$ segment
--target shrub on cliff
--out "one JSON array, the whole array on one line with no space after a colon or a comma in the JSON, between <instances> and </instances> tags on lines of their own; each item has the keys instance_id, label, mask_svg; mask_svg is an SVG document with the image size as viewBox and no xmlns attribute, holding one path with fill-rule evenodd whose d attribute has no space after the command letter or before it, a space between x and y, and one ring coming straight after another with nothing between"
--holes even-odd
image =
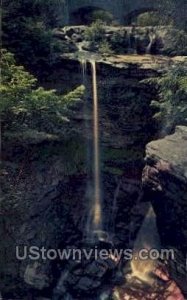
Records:
<instances>
[{"instance_id":1,"label":"shrub on cliff","mask_svg":"<svg viewBox=\"0 0 187 300\"><path fill-rule=\"evenodd\" d=\"M99 53L101 53L103 55L110 55L114 54L114 53L109 42L106 40L104 40L100 43L99 48Z\"/></svg>"},{"instance_id":2,"label":"shrub on cliff","mask_svg":"<svg viewBox=\"0 0 187 300\"><path fill-rule=\"evenodd\" d=\"M155 113L154 116L155 119L159 125L161 130L164 134L169 133L174 129L176 125L187 125L187 79L186 70L181 64L172 69L166 74L162 77L146 80L147 82L155 87L157 87L159 95L159 99L152 101L151 105Z\"/></svg>"},{"instance_id":3,"label":"shrub on cliff","mask_svg":"<svg viewBox=\"0 0 187 300\"><path fill-rule=\"evenodd\" d=\"M172 28L168 29L167 34L166 33L164 39L164 43L163 54L166 55L172 56L181 55L187 55L187 35L185 31L170 27Z\"/></svg>"},{"instance_id":4,"label":"shrub on cliff","mask_svg":"<svg viewBox=\"0 0 187 300\"><path fill-rule=\"evenodd\" d=\"M53 62L55 55L61 51L60 46L52 34L52 28L58 25L58 21L57 14L64 0L19 0L15 1L7 0L3 2L2 12L3 16L2 21L2 27L3 31L2 35L2 39L4 47L16 55L16 58L19 63L24 65L36 73L41 73L42 71L46 71L47 67Z\"/></svg>"},{"instance_id":5,"label":"shrub on cliff","mask_svg":"<svg viewBox=\"0 0 187 300\"><path fill-rule=\"evenodd\" d=\"M114 52L118 54L123 54L127 52L128 52L128 48L130 47L130 34L129 36L128 32L120 33L122 32L114 32L114 33L111 37L111 42L110 40L111 47Z\"/></svg>"},{"instance_id":6,"label":"shrub on cliff","mask_svg":"<svg viewBox=\"0 0 187 300\"><path fill-rule=\"evenodd\" d=\"M84 33L85 40L88 41L93 42L91 43L99 42L101 41L105 32L104 23L102 21L98 20L97 21L91 24L91 26L87 27Z\"/></svg>"},{"instance_id":7,"label":"shrub on cliff","mask_svg":"<svg viewBox=\"0 0 187 300\"><path fill-rule=\"evenodd\" d=\"M2 78L0 88L1 97L0 108L1 121L4 131L18 131L23 130L27 131L32 129L52 134L55 134L62 131L63 125L69 122L69 118L73 105L74 104L80 101L84 91L84 87L80 87L67 95L57 95L56 90L46 90L43 88L37 86L37 80L21 66L16 65L13 55L4 49L2 51Z\"/></svg>"}]
</instances>

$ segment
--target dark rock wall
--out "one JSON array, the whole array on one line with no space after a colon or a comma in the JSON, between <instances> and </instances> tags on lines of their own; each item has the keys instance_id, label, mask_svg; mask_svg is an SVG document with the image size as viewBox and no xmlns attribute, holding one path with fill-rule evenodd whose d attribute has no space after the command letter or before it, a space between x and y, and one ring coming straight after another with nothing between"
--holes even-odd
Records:
<instances>
[{"instance_id":1,"label":"dark rock wall","mask_svg":"<svg viewBox=\"0 0 187 300\"><path fill-rule=\"evenodd\" d=\"M187 204L186 206L187 196L186 165L187 167L186 154L187 145L186 140L186 127L177 127L175 134L158 141L152 142L147 146L147 155L146 157L147 165L144 171L144 175L143 179L146 190L152 194L151 199L157 213L158 219L158 225L163 244L181 248L185 252L187 248L187 237L186 233L187 227L186 228Z\"/></svg>"},{"instance_id":2,"label":"dark rock wall","mask_svg":"<svg viewBox=\"0 0 187 300\"><path fill-rule=\"evenodd\" d=\"M48 289L52 290L59 276L57 262L53 263L40 261L36 264L28 259L20 262L16 261L15 246L33 246L49 248L66 247L70 245L76 245L82 238L85 233L84 229L86 224L91 198L87 196L88 183L91 179L86 159L86 144L92 149L92 97L91 74L90 65L88 65L87 92L85 99L89 108L86 116L83 106L75 117L76 124L80 124L80 136L76 139L70 137L68 141L51 142L43 141L39 144L30 142L26 144L15 141L3 143L3 169L1 173L3 188L1 231L1 247L3 261L1 263L1 290L6 297L17 297L33 288L39 291ZM151 74L156 74L149 70L143 72L136 65L126 69L116 69L112 66L101 63L97 66L101 141L101 158L103 197L104 226L111 234L117 246L128 247L132 244L146 211L146 206L140 204L141 194L141 174L143 165L144 149L154 132L149 105L155 91L151 91L140 81ZM69 89L82 84L80 63L63 60L60 64L56 66L55 71L48 79L47 86L55 88L60 92L65 90L68 84ZM83 130L86 117L90 127L88 131Z\"/></svg>"},{"instance_id":3,"label":"dark rock wall","mask_svg":"<svg viewBox=\"0 0 187 300\"><path fill-rule=\"evenodd\" d=\"M175 257L168 262L168 268L170 275L178 284L185 295L187 295L186 284L187 277L186 272L187 231L187 127L178 126L174 134L166 137L164 139L155 141L147 145L146 156L146 166L143 173L143 182L145 194L144 197L148 200L152 202L157 218L157 224L162 247L176 250L175 251Z\"/></svg>"}]
</instances>

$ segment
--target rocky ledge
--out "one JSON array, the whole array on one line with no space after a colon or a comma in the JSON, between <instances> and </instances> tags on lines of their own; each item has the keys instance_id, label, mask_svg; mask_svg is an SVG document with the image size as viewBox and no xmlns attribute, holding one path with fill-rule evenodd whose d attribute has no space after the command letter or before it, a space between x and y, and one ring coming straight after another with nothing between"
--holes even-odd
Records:
<instances>
[{"instance_id":1,"label":"rocky ledge","mask_svg":"<svg viewBox=\"0 0 187 300\"><path fill-rule=\"evenodd\" d=\"M171 275L182 289L185 295L187 294L186 285L187 276L186 274L185 259L187 247L187 127L181 126L177 126L174 134L148 144L146 150L146 166L143 173L143 182L146 200L151 201L155 210L157 218L157 223L162 246L169 248L175 249L176 254L174 260L168 263L171 270Z\"/></svg>"},{"instance_id":2,"label":"rocky ledge","mask_svg":"<svg viewBox=\"0 0 187 300\"><path fill-rule=\"evenodd\" d=\"M160 164L161 169L166 172L166 170L169 174L174 176L185 183L187 183L187 127L183 126L177 126L174 134L167 136L163 139L158 140L152 142L147 145L146 152L146 160L149 165L149 160L154 160ZM158 172L160 170L157 163Z\"/></svg>"},{"instance_id":3,"label":"rocky ledge","mask_svg":"<svg viewBox=\"0 0 187 300\"><path fill-rule=\"evenodd\" d=\"M78 50L98 52L105 53L106 48L116 54L126 53L131 54L137 53L139 54L143 54L147 53L173 56L178 55L186 55L187 51L186 40L186 33L171 26L145 26L147 27L130 26L126 27L122 26L107 26L101 23L90 26L92 27L84 26L67 26L63 28L57 28L53 30L53 35L60 43L64 51L62 52L75 52ZM178 46L183 42L183 47Z\"/></svg>"},{"instance_id":4,"label":"rocky ledge","mask_svg":"<svg viewBox=\"0 0 187 300\"><path fill-rule=\"evenodd\" d=\"M144 78L148 78L158 76L168 71L168 69L179 64L183 64L184 68L187 68L187 56L182 56L168 57L160 55L148 55L150 54L142 55L135 54L113 55L102 55L98 53L88 52L77 52L75 53L66 53L61 55L58 59L57 65L60 66L65 65L67 61L72 62L74 65L78 63L79 65L81 61L95 61L99 66L116 68L114 69L118 70L122 70L128 76L132 78L137 78L141 79Z\"/></svg>"}]
</instances>

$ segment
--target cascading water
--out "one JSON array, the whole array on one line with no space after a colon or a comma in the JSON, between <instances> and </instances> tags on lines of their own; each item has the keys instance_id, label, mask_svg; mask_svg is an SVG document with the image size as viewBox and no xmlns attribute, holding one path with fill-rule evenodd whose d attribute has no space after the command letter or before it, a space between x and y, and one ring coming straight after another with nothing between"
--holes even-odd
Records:
<instances>
[{"instance_id":1,"label":"cascading water","mask_svg":"<svg viewBox=\"0 0 187 300\"><path fill-rule=\"evenodd\" d=\"M83 78L83 85L85 85L86 81L86 75L87 65L87 61L83 59L81 61L82 74Z\"/></svg>"},{"instance_id":2,"label":"cascading water","mask_svg":"<svg viewBox=\"0 0 187 300\"><path fill-rule=\"evenodd\" d=\"M80 61L82 73L82 82L85 87L85 94L86 92L85 99L84 111L85 127L86 137L90 136L90 122L88 118L90 114L89 105L88 107L87 90L88 85L87 74L87 60L85 59L81 59ZM92 156L91 143L88 138L87 137L85 148L86 146L86 162L88 178L87 180L85 196L86 200L88 203L92 200L93 194L93 185L91 181L91 177L92 169L91 162ZM86 215L86 231L85 233L88 238L90 236L91 226L91 218L92 218L90 210L90 204L89 204L88 211Z\"/></svg>"},{"instance_id":3,"label":"cascading water","mask_svg":"<svg viewBox=\"0 0 187 300\"><path fill-rule=\"evenodd\" d=\"M93 127L93 135L94 141L93 139L94 145L94 154L93 152L94 160L94 195L93 216L93 230L102 230L102 221L101 200L101 193L100 182L101 184L100 177L100 159L99 138L99 122L98 101L97 80L96 66L96 62L95 61L91 61L92 70L93 90L93 122L94 120Z\"/></svg>"},{"instance_id":4,"label":"cascading water","mask_svg":"<svg viewBox=\"0 0 187 300\"><path fill-rule=\"evenodd\" d=\"M91 206L90 211L88 215L87 229L87 234L89 237L96 233L99 237L102 232L102 219L101 196L101 187L100 164L100 150L99 141L100 137L99 132L99 117L98 98L97 81L96 62L92 60L90 62L91 66L92 78L93 100L93 149L92 153L93 161L93 182L91 185L90 180L87 184L87 190L86 192L88 200L91 200ZM86 78L87 70L87 61L83 59L81 60L83 83L87 88L87 82ZM87 163L89 166L91 157L90 152L90 142L87 145ZM86 130L88 131L90 129L87 121L85 121ZM87 109L85 107L85 114L87 113ZM92 187L93 185L93 193L92 191Z\"/></svg>"},{"instance_id":5,"label":"cascading water","mask_svg":"<svg viewBox=\"0 0 187 300\"><path fill-rule=\"evenodd\" d=\"M156 38L156 34L155 33L151 31L149 34L149 39L150 41L147 47L146 48L146 54L151 54L151 50L154 42L155 42Z\"/></svg>"},{"instance_id":6,"label":"cascading water","mask_svg":"<svg viewBox=\"0 0 187 300\"><path fill-rule=\"evenodd\" d=\"M154 260L149 259L143 260L139 259L137 255L141 249L145 249L149 250L154 248L159 250L160 246L160 242L159 235L157 230L156 221L156 217L152 206L150 205L148 212L141 227L134 245L134 254L135 252L134 258L131 263L132 273L132 275L140 279L141 280L151 284L153 280L150 275L154 272L157 262L158 261Z\"/></svg>"}]
</instances>

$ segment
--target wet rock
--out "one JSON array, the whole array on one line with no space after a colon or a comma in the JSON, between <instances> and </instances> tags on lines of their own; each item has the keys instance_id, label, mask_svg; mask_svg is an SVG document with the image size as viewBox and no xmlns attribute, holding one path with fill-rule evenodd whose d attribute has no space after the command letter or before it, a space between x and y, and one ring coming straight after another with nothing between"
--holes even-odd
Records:
<instances>
[{"instance_id":1,"label":"wet rock","mask_svg":"<svg viewBox=\"0 0 187 300\"><path fill-rule=\"evenodd\" d=\"M114 272L118 265L118 260L114 258L107 252L107 256L106 259L99 258L99 251L97 254L97 258L95 257L94 253L95 246L92 248L87 249L88 251L93 249L93 254L88 260L83 255L80 261L69 260L65 270L61 274L61 276L55 289L55 293L58 295L62 295L66 293L73 295L77 295L79 294L83 296L93 295L96 293L100 293L104 284L106 284L112 280ZM104 246L106 246L106 243L102 242L103 243L102 247L99 243L97 249L102 251Z\"/></svg>"},{"instance_id":2,"label":"wet rock","mask_svg":"<svg viewBox=\"0 0 187 300\"><path fill-rule=\"evenodd\" d=\"M64 30L62 30L54 29L52 33L54 37L55 37L61 40L66 40L66 32L65 34Z\"/></svg>"},{"instance_id":3,"label":"wet rock","mask_svg":"<svg viewBox=\"0 0 187 300\"><path fill-rule=\"evenodd\" d=\"M66 288L64 284L65 281L69 273L68 272L67 270L66 272L62 273L58 281L58 283L54 290L54 297L53 297L54 299L53 300L57 299L56 298L58 299L58 297L64 295L66 292Z\"/></svg>"},{"instance_id":4,"label":"wet rock","mask_svg":"<svg viewBox=\"0 0 187 300\"><path fill-rule=\"evenodd\" d=\"M88 266L88 267L85 271L85 272L88 276L92 276L97 278L98 276L98 278L102 278L105 274L107 270L106 266L99 265L99 262L96 261L94 262Z\"/></svg>"},{"instance_id":5,"label":"wet rock","mask_svg":"<svg viewBox=\"0 0 187 300\"><path fill-rule=\"evenodd\" d=\"M83 279L82 277L78 283L77 282L76 289L80 290L84 292L90 292L90 290L93 290L101 286L101 282L96 280L92 278L87 277L83 277Z\"/></svg>"},{"instance_id":6,"label":"wet rock","mask_svg":"<svg viewBox=\"0 0 187 300\"><path fill-rule=\"evenodd\" d=\"M50 286L50 278L46 275L46 271L44 267L44 264L41 264L37 262L36 262L31 265L31 264L27 266L25 271L24 278L25 282L33 288L40 290L42 290Z\"/></svg>"},{"instance_id":7,"label":"wet rock","mask_svg":"<svg viewBox=\"0 0 187 300\"><path fill-rule=\"evenodd\" d=\"M82 50L88 51L92 52L98 50L98 45L97 44L93 44L93 43L88 41L84 41L82 44Z\"/></svg>"},{"instance_id":8,"label":"wet rock","mask_svg":"<svg viewBox=\"0 0 187 300\"><path fill-rule=\"evenodd\" d=\"M68 37L72 37L73 34L83 34L83 33L85 30L86 26L67 26L63 28L63 29L65 33Z\"/></svg>"},{"instance_id":9,"label":"wet rock","mask_svg":"<svg viewBox=\"0 0 187 300\"><path fill-rule=\"evenodd\" d=\"M71 38L72 38L73 41L77 43L79 43L83 41L83 37L79 34L76 34L74 33Z\"/></svg>"}]
</instances>

